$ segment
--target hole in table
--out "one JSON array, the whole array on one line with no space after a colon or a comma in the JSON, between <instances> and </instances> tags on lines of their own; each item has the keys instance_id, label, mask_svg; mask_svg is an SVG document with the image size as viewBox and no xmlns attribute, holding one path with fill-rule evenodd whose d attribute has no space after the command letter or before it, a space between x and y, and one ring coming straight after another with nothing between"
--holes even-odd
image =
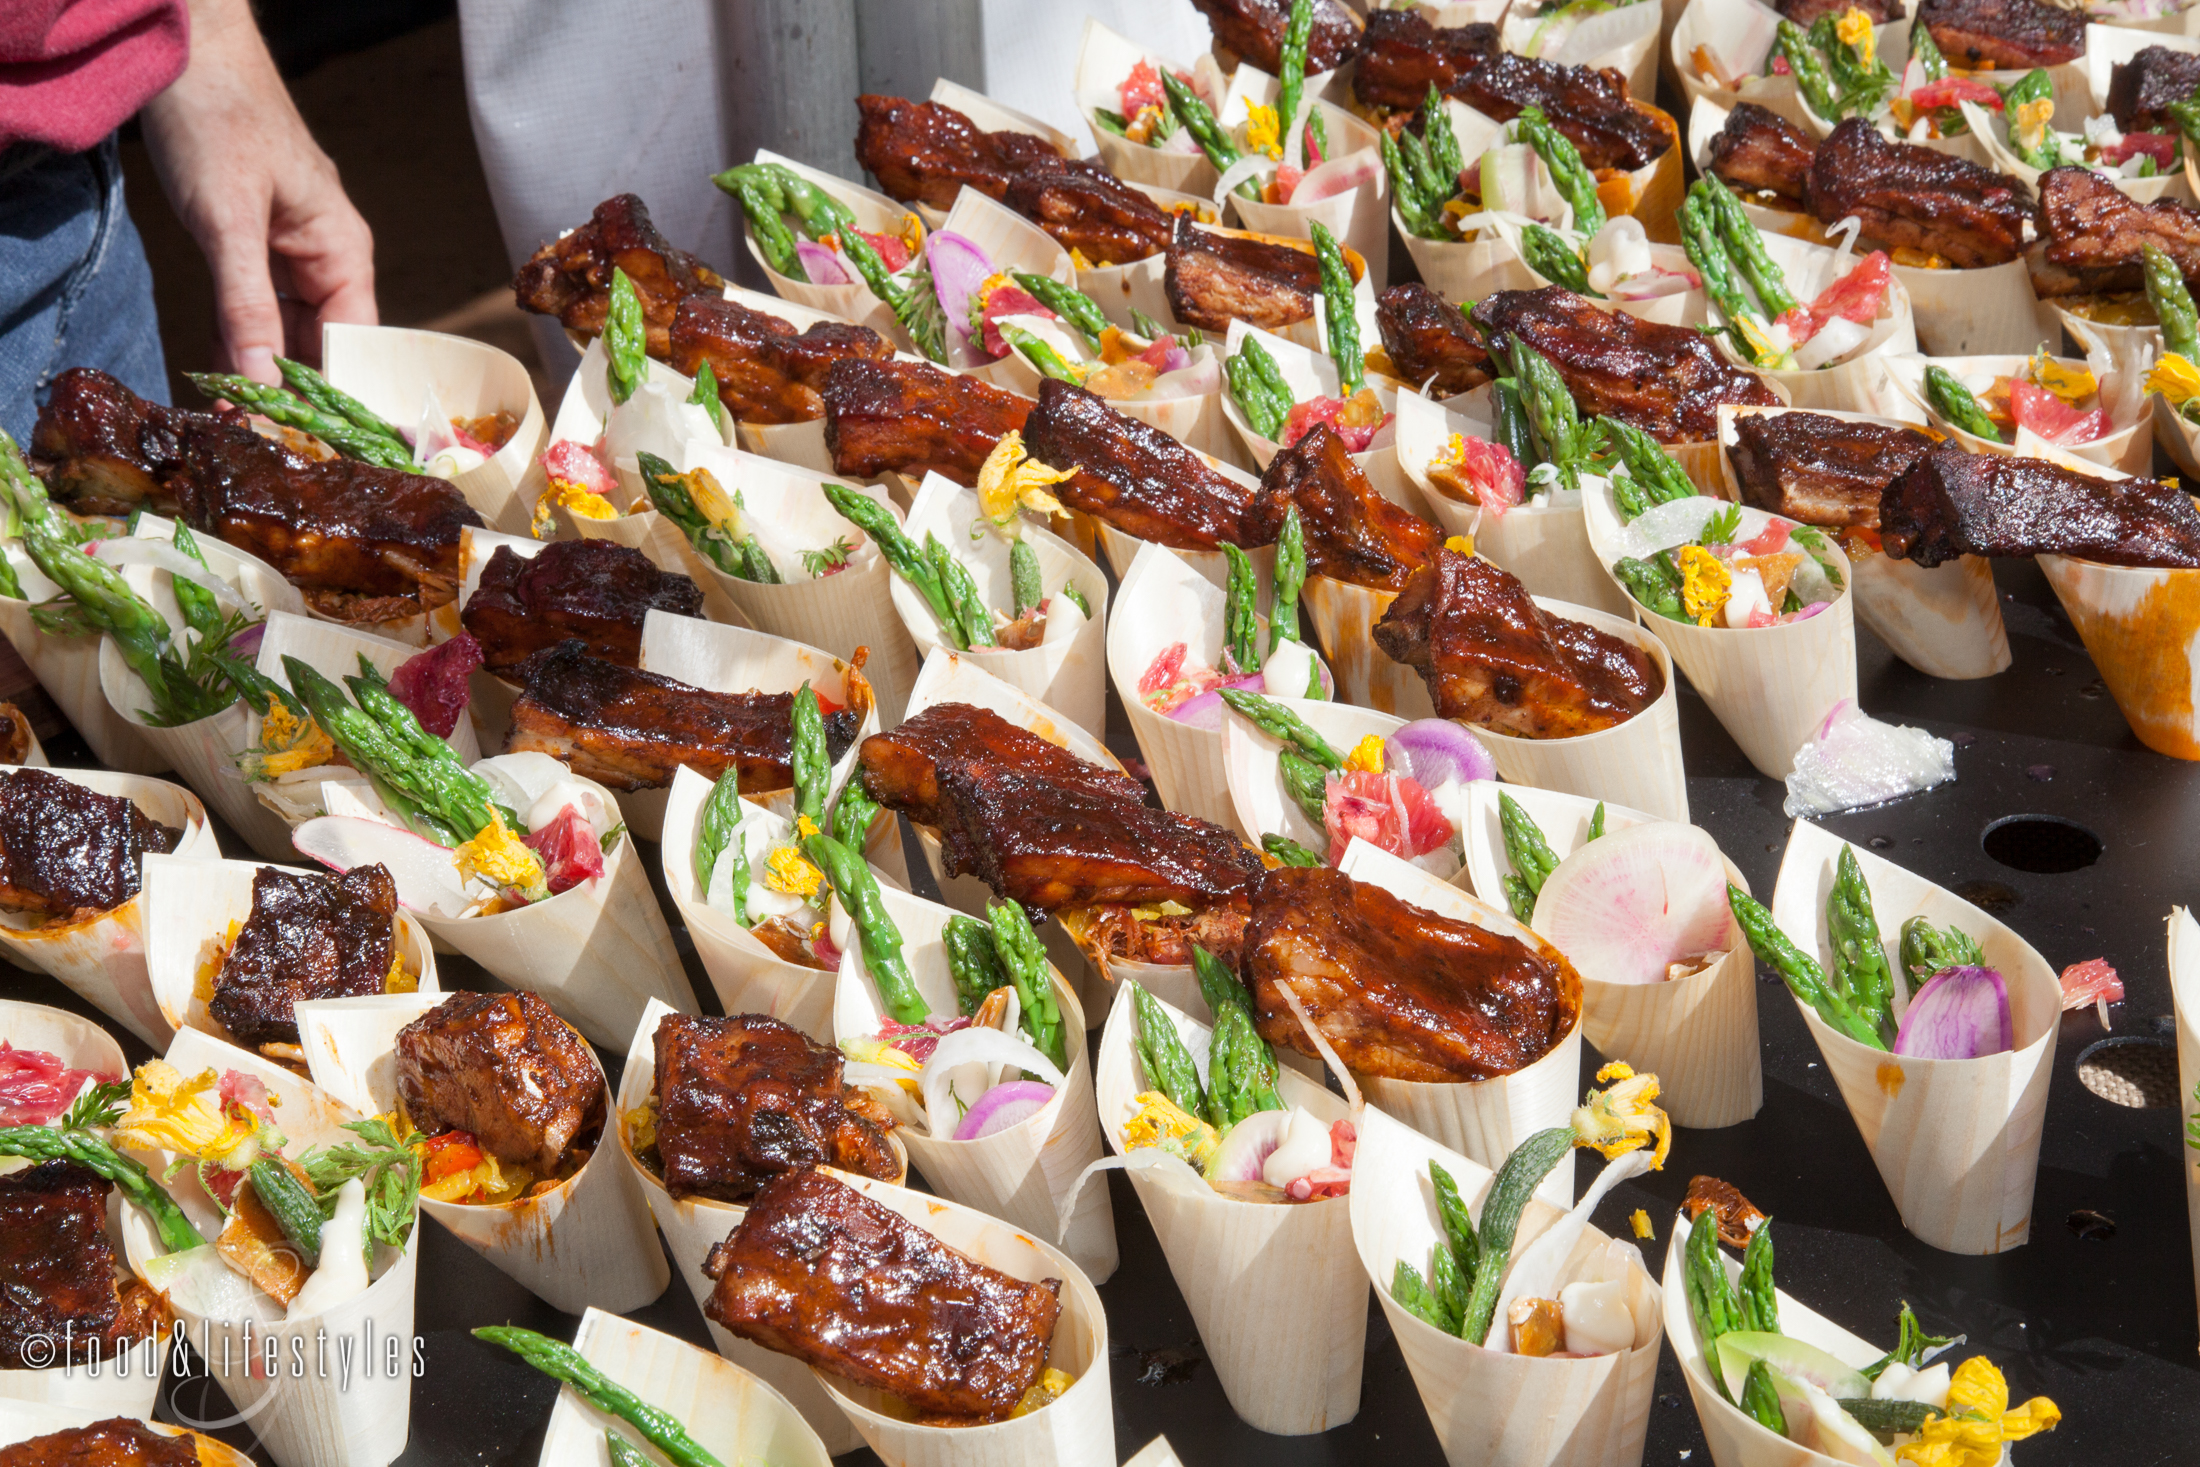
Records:
<instances>
[{"instance_id":1,"label":"hole in table","mask_svg":"<svg viewBox=\"0 0 2200 1467\"><path fill-rule=\"evenodd\" d=\"M2092 1093L2115 1104L2131 1108L2161 1108L2176 1105L2180 1092L2175 1046L2163 1040L2135 1036L2100 1040L2080 1053L2077 1064L2079 1079Z\"/></svg>"},{"instance_id":2,"label":"hole in table","mask_svg":"<svg viewBox=\"0 0 2200 1467\"><path fill-rule=\"evenodd\" d=\"M1988 824L1980 839L1985 854L2004 866L2031 873L2058 874L2080 870L2097 862L2105 847L2096 833L2075 822L2052 815L2027 814L2002 817Z\"/></svg>"}]
</instances>

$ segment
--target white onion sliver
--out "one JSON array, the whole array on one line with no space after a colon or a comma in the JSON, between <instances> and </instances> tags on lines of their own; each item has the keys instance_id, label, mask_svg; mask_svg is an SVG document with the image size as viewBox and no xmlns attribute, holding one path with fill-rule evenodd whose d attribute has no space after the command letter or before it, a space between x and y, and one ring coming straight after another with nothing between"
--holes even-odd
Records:
<instances>
[{"instance_id":1,"label":"white onion sliver","mask_svg":"<svg viewBox=\"0 0 2200 1467\"><path fill-rule=\"evenodd\" d=\"M1037 1075L1058 1088L1065 1078L1053 1062L1023 1038L989 1028L971 1027L941 1036L924 1068L921 1085L930 1134L937 1139L951 1139L960 1120L952 1104L954 1071L961 1066L972 1064L1014 1066Z\"/></svg>"},{"instance_id":2,"label":"white onion sliver","mask_svg":"<svg viewBox=\"0 0 2200 1467\"><path fill-rule=\"evenodd\" d=\"M172 576L189 581L211 593L226 610L242 610L247 604L234 587L168 541L146 538L122 537L101 541L91 553L104 563L114 566L141 564L169 572Z\"/></svg>"},{"instance_id":3,"label":"white onion sliver","mask_svg":"<svg viewBox=\"0 0 2200 1467\"><path fill-rule=\"evenodd\" d=\"M1500 1290L1487 1347L1505 1354L1512 1351L1507 1312L1515 1298L1554 1298L1558 1293L1561 1271L1595 1208L1614 1186L1649 1170L1654 1152L1641 1148L1616 1158L1601 1169L1575 1207L1529 1244L1510 1264Z\"/></svg>"},{"instance_id":4,"label":"white onion sliver","mask_svg":"<svg viewBox=\"0 0 2200 1467\"><path fill-rule=\"evenodd\" d=\"M1238 185L1247 179L1267 174L1275 170L1277 163L1264 155L1252 154L1241 158L1222 173L1213 192L1213 201L1218 208L1222 207Z\"/></svg>"}]
</instances>

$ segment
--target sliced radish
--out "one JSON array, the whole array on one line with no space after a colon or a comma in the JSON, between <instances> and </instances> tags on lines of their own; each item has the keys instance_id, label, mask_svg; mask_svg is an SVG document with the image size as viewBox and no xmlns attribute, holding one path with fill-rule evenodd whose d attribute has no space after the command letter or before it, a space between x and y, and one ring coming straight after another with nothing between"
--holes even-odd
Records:
<instances>
[{"instance_id":1,"label":"sliced radish","mask_svg":"<svg viewBox=\"0 0 2200 1467\"><path fill-rule=\"evenodd\" d=\"M1673 822L1655 822L1613 832L1585 845L1561 862L1542 886L1531 925L1568 957L1585 980L1621 983L1665 982L1672 964L1728 949L1733 921L1728 903L1726 866L1714 839L1700 828Z\"/></svg>"},{"instance_id":2,"label":"sliced radish","mask_svg":"<svg viewBox=\"0 0 2200 1467\"><path fill-rule=\"evenodd\" d=\"M399 903L409 909L451 919L462 915L473 904L460 880L452 851L409 832L377 821L353 816L325 816L305 822L294 831L294 845L300 852L343 874L358 866L380 863L388 870L396 886Z\"/></svg>"},{"instance_id":3,"label":"sliced radish","mask_svg":"<svg viewBox=\"0 0 2200 1467\"><path fill-rule=\"evenodd\" d=\"M983 1138L1008 1130L1034 1116L1050 1102L1056 1092L1053 1087L1035 1081L1015 1081L997 1085L986 1092L971 1108L955 1131L953 1139L963 1141Z\"/></svg>"},{"instance_id":4,"label":"sliced radish","mask_svg":"<svg viewBox=\"0 0 2200 1467\"><path fill-rule=\"evenodd\" d=\"M1290 1131L1292 1112L1263 1111L1253 1113L1229 1129L1204 1172L1209 1181L1249 1182L1262 1180L1266 1162L1284 1142Z\"/></svg>"}]
</instances>

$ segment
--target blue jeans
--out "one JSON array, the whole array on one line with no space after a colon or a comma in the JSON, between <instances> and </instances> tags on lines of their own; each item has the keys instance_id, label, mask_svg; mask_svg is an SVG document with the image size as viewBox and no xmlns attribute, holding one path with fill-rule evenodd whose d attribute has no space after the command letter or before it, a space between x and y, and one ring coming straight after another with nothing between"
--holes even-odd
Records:
<instances>
[{"instance_id":1,"label":"blue jeans","mask_svg":"<svg viewBox=\"0 0 2200 1467\"><path fill-rule=\"evenodd\" d=\"M127 212L117 141L111 136L91 151L64 155L39 145L22 143L0 152L0 425L20 443L27 443L38 411L57 375L71 366L91 366L111 373L143 397L167 404L169 391L149 268L139 235Z\"/></svg>"}]
</instances>

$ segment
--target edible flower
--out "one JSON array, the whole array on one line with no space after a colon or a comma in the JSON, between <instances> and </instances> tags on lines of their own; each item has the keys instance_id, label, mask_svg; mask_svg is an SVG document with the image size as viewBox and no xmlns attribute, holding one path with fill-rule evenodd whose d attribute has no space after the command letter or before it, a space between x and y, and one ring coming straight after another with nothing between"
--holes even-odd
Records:
<instances>
[{"instance_id":1,"label":"edible flower","mask_svg":"<svg viewBox=\"0 0 2200 1467\"><path fill-rule=\"evenodd\" d=\"M1870 17L1859 8L1852 6L1842 13L1835 26L1837 38L1853 50L1860 65L1868 69L1874 64L1876 36Z\"/></svg>"},{"instance_id":2,"label":"edible flower","mask_svg":"<svg viewBox=\"0 0 2200 1467\"><path fill-rule=\"evenodd\" d=\"M1680 548L1677 558L1683 581L1682 593L1684 609L1699 626L1712 627L1731 594L1732 574L1719 559L1701 546L1688 545Z\"/></svg>"},{"instance_id":3,"label":"edible flower","mask_svg":"<svg viewBox=\"0 0 2200 1467\"><path fill-rule=\"evenodd\" d=\"M1248 119L1245 125L1245 143L1247 150L1262 153L1272 159L1282 158L1281 124L1275 107L1256 103L1248 103Z\"/></svg>"},{"instance_id":4,"label":"edible flower","mask_svg":"<svg viewBox=\"0 0 2200 1467\"><path fill-rule=\"evenodd\" d=\"M2172 408L2182 412L2193 399L2200 396L2200 370L2188 359L2178 353L2164 353L2150 370L2144 384L2149 393L2159 393Z\"/></svg>"},{"instance_id":5,"label":"edible flower","mask_svg":"<svg viewBox=\"0 0 2200 1467\"><path fill-rule=\"evenodd\" d=\"M2099 392L2099 384L2091 370L2082 364L2075 367L2066 366L2048 354L2045 346L2041 345L2035 350L2030 363L2030 375L2035 383L2075 407Z\"/></svg>"},{"instance_id":6,"label":"edible flower","mask_svg":"<svg viewBox=\"0 0 2200 1467\"><path fill-rule=\"evenodd\" d=\"M770 891L808 901L814 898L824 886L823 872L794 845L783 845L774 848L767 857L765 884Z\"/></svg>"},{"instance_id":7,"label":"edible flower","mask_svg":"<svg viewBox=\"0 0 2200 1467\"><path fill-rule=\"evenodd\" d=\"M1362 738L1354 747L1346 760L1346 769L1350 771L1361 770L1376 774L1384 773L1384 740L1378 735L1371 734Z\"/></svg>"},{"instance_id":8,"label":"edible flower","mask_svg":"<svg viewBox=\"0 0 2200 1467\"><path fill-rule=\"evenodd\" d=\"M1444 544L1446 548L1460 554L1470 556L1476 553L1472 537L1467 535L1453 535L1446 538Z\"/></svg>"},{"instance_id":9,"label":"edible flower","mask_svg":"<svg viewBox=\"0 0 2200 1467\"><path fill-rule=\"evenodd\" d=\"M392 962L384 980L383 991L390 994L405 994L418 992L419 976L410 970L401 951L393 950Z\"/></svg>"},{"instance_id":10,"label":"edible flower","mask_svg":"<svg viewBox=\"0 0 2200 1467\"><path fill-rule=\"evenodd\" d=\"M546 538L554 531L555 522L551 512L554 507L565 507L572 515L601 521L618 518L618 511L606 497L616 482L601 460L586 445L574 440L560 440L544 453L543 460L548 486L537 502L531 528L536 538Z\"/></svg>"},{"instance_id":11,"label":"edible flower","mask_svg":"<svg viewBox=\"0 0 2200 1467\"><path fill-rule=\"evenodd\" d=\"M1219 1146L1221 1138L1210 1124L1187 1113L1157 1090L1138 1094L1135 1100L1138 1110L1125 1125L1123 1133L1124 1149L1159 1148L1183 1158L1197 1168L1203 1168Z\"/></svg>"},{"instance_id":12,"label":"edible flower","mask_svg":"<svg viewBox=\"0 0 2200 1467\"><path fill-rule=\"evenodd\" d=\"M1571 1123L1576 1135L1576 1145L1595 1149L1608 1160L1655 1142L1652 1170L1661 1168L1669 1151L1672 1137L1671 1124L1665 1112L1654 1104L1660 1090L1656 1074L1637 1074L1625 1061L1613 1061L1597 1072L1596 1081L1608 1088L1589 1091L1584 1105L1573 1110Z\"/></svg>"},{"instance_id":13,"label":"edible flower","mask_svg":"<svg viewBox=\"0 0 2200 1467\"><path fill-rule=\"evenodd\" d=\"M2028 152L2036 151L2041 147L2054 111L2054 103L2052 97L2019 103L2011 116L2009 124L2012 142L2021 150Z\"/></svg>"},{"instance_id":14,"label":"edible flower","mask_svg":"<svg viewBox=\"0 0 2200 1467\"><path fill-rule=\"evenodd\" d=\"M697 511L711 525L722 527L737 541L746 537L746 529L741 524L741 516L737 498L728 494L708 468L698 467L679 477Z\"/></svg>"},{"instance_id":15,"label":"edible flower","mask_svg":"<svg viewBox=\"0 0 2200 1467\"><path fill-rule=\"evenodd\" d=\"M1982 1355L1962 1362L1952 1374L1948 1394L1949 1413L1926 1420L1914 1438L1896 1450L1897 1460L1921 1467L1994 1467L2003 1460L2005 1445L2057 1427L2062 1413L2050 1398L2036 1396L2015 1410L2009 1409L2008 1387L2000 1371Z\"/></svg>"},{"instance_id":16,"label":"edible flower","mask_svg":"<svg viewBox=\"0 0 2200 1467\"><path fill-rule=\"evenodd\" d=\"M491 823L453 852L462 879L477 877L498 889L537 894L530 901L546 893L543 865L535 853L522 843L504 823L501 814L491 810Z\"/></svg>"},{"instance_id":17,"label":"edible flower","mask_svg":"<svg viewBox=\"0 0 2200 1467\"><path fill-rule=\"evenodd\" d=\"M1055 469L1028 456L1019 431L1011 430L1001 437L982 464L978 476L977 490L982 514L995 526L1005 528L1015 525L1019 510L1025 509L1048 516L1061 513L1063 508L1047 487L1068 479L1074 471Z\"/></svg>"},{"instance_id":18,"label":"edible flower","mask_svg":"<svg viewBox=\"0 0 2200 1467\"><path fill-rule=\"evenodd\" d=\"M1740 331L1749 345L1755 365L1770 370L1792 369L1795 365L1792 350L1787 343L1773 336L1753 317L1745 315L1733 323Z\"/></svg>"},{"instance_id":19,"label":"edible flower","mask_svg":"<svg viewBox=\"0 0 2200 1467\"><path fill-rule=\"evenodd\" d=\"M301 719L280 699L272 698L262 722L259 748L246 754L247 779L273 779L302 770L337 763L338 755L328 735L311 716Z\"/></svg>"},{"instance_id":20,"label":"edible flower","mask_svg":"<svg viewBox=\"0 0 2200 1467\"><path fill-rule=\"evenodd\" d=\"M1449 491L1462 491L1495 517L1500 517L1510 508L1524 501L1527 476L1520 464L1503 445L1454 432L1442 453L1429 466L1428 475L1438 488Z\"/></svg>"},{"instance_id":21,"label":"edible flower","mask_svg":"<svg viewBox=\"0 0 2200 1467\"><path fill-rule=\"evenodd\" d=\"M224 1098L219 1071L211 1067L190 1078L164 1060L154 1059L139 1067L133 1076L130 1102L113 1135L117 1146L166 1149L227 1171L243 1171L259 1156L262 1119L242 1097Z\"/></svg>"}]
</instances>

